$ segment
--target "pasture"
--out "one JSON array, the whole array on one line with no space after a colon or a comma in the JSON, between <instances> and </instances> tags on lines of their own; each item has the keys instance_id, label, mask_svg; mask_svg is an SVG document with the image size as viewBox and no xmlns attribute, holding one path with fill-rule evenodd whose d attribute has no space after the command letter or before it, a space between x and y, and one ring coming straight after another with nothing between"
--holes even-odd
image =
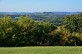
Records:
<instances>
[{"instance_id":1,"label":"pasture","mask_svg":"<svg viewBox=\"0 0 82 54\"><path fill-rule=\"evenodd\" d=\"M82 54L82 47L81 46L77 47L79 46L36 46L32 47L0 47L0 54Z\"/></svg>"}]
</instances>

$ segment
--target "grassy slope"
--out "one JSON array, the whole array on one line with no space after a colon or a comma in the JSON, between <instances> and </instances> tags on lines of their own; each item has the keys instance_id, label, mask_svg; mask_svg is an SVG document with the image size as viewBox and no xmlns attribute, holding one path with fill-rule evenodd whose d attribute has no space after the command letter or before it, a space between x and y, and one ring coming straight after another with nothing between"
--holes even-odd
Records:
<instances>
[{"instance_id":1,"label":"grassy slope","mask_svg":"<svg viewBox=\"0 0 82 54\"><path fill-rule=\"evenodd\" d=\"M53 46L55 47L11 47L7 48L6 46L6 48L2 47L0 47L0 54L82 54L82 47L65 47L61 46L63 47L57 46Z\"/></svg>"}]
</instances>

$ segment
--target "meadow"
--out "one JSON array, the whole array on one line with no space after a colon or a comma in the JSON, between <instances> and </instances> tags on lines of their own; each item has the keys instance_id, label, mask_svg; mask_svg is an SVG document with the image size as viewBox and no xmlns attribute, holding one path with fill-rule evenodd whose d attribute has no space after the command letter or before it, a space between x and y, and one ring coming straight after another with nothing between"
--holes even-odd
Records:
<instances>
[{"instance_id":1,"label":"meadow","mask_svg":"<svg viewBox=\"0 0 82 54\"><path fill-rule=\"evenodd\" d=\"M0 47L0 54L82 54L82 47L80 46L37 46L33 47Z\"/></svg>"}]
</instances>

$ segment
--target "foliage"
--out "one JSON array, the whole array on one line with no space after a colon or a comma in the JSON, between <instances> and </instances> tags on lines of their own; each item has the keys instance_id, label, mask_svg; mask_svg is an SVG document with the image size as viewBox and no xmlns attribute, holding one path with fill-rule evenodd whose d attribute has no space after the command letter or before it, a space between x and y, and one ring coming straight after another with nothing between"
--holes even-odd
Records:
<instances>
[{"instance_id":1,"label":"foliage","mask_svg":"<svg viewBox=\"0 0 82 54\"><path fill-rule=\"evenodd\" d=\"M70 29L70 32L81 32L82 28L82 17L80 13L79 15L75 15L65 16L64 21L65 29L66 27L69 31Z\"/></svg>"},{"instance_id":2,"label":"foliage","mask_svg":"<svg viewBox=\"0 0 82 54\"><path fill-rule=\"evenodd\" d=\"M52 18L48 18L45 20L44 21L50 22L58 26L64 25L63 24L63 18L57 17L59 16L55 16Z\"/></svg>"},{"instance_id":3,"label":"foliage","mask_svg":"<svg viewBox=\"0 0 82 54\"><path fill-rule=\"evenodd\" d=\"M6 47L10 47L13 46L11 47L24 46L82 46L82 33L81 35L82 31L82 14L77 14L79 15L74 15L66 16L64 19L64 25L59 26L52 24L54 23L39 21L35 21L30 18L27 16L19 16L21 17L17 20L13 20L10 16L5 16L2 18L0 18L0 44L1 48L2 46Z\"/></svg>"}]
</instances>

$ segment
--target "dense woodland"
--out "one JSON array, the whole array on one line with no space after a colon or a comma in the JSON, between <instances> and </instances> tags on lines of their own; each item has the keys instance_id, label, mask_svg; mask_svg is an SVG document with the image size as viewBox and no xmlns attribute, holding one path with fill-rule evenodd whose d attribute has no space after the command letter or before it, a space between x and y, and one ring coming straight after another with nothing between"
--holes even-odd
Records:
<instances>
[{"instance_id":1,"label":"dense woodland","mask_svg":"<svg viewBox=\"0 0 82 54\"><path fill-rule=\"evenodd\" d=\"M5 16L2 18L0 18L0 46L3 47L11 47L26 46L82 46L82 12L81 14L75 15L68 15L64 17L61 23L61 25L57 24L59 25L55 24L55 23L54 21L57 21L54 19L55 20L52 22L48 21L37 21L33 20L27 16L19 16L21 17L17 20L12 19L10 16ZM49 18L48 20L50 20Z\"/></svg>"}]
</instances>

